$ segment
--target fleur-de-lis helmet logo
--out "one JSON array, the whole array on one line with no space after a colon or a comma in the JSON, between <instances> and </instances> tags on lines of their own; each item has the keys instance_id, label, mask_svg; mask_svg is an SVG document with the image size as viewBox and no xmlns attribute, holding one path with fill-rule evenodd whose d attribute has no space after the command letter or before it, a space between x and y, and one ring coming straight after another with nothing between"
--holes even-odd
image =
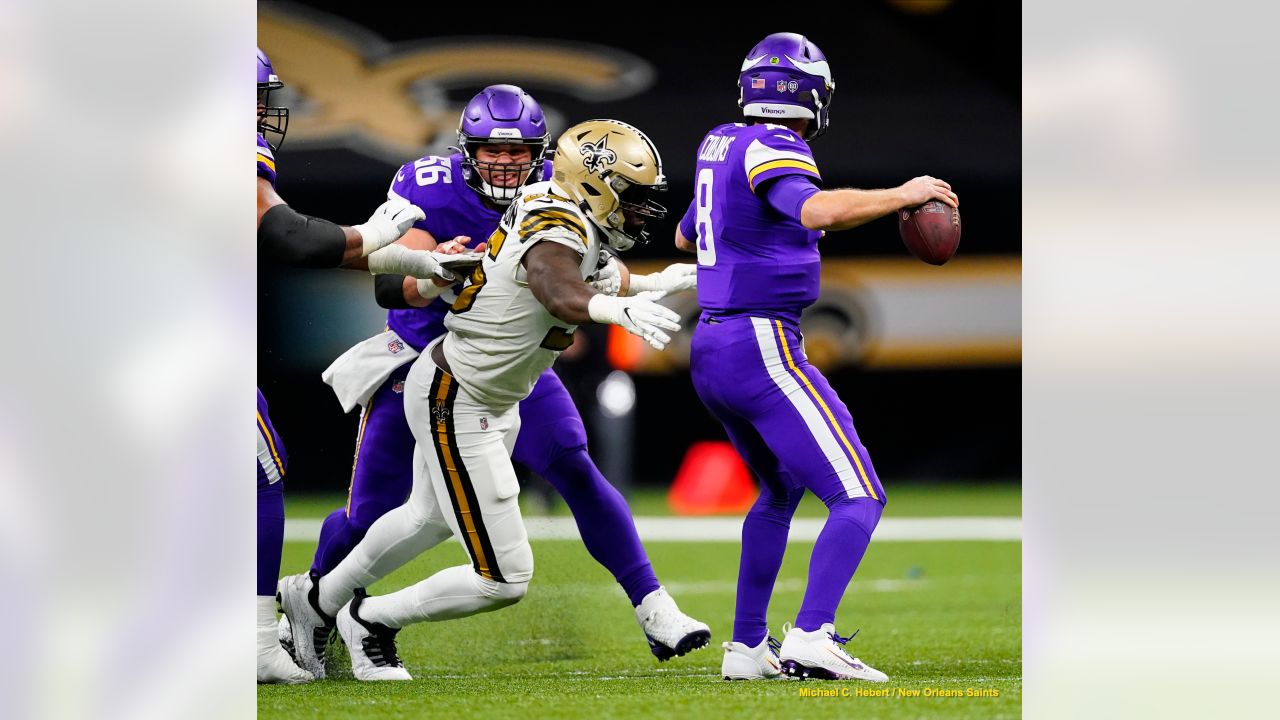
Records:
<instances>
[{"instance_id":1,"label":"fleur-de-lis helmet logo","mask_svg":"<svg viewBox=\"0 0 1280 720\"><path fill-rule=\"evenodd\" d=\"M617 154L612 150L607 148L607 134L595 143L584 143L580 148L580 152L584 156L583 163L588 172L595 173L604 165L613 165L617 160Z\"/></svg>"}]
</instances>

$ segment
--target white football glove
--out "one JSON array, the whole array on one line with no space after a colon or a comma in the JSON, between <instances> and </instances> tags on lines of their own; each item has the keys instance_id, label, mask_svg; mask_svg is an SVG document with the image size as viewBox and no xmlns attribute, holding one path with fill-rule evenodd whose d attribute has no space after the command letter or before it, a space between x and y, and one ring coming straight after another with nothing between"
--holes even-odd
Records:
<instances>
[{"instance_id":1,"label":"white football glove","mask_svg":"<svg viewBox=\"0 0 1280 720\"><path fill-rule=\"evenodd\" d=\"M671 265L659 272L645 275L632 274L628 291L628 295L638 295L643 292L653 292L660 293L659 298L673 292L697 289L697 265L689 263L680 263Z\"/></svg>"},{"instance_id":2,"label":"white football glove","mask_svg":"<svg viewBox=\"0 0 1280 720\"><path fill-rule=\"evenodd\" d=\"M367 222L359 225L352 226L361 236L363 244L362 257L366 257L398 240L416 223L425 219L425 215L421 209L401 199L389 199L377 208Z\"/></svg>"},{"instance_id":3,"label":"white football glove","mask_svg":"<svg viewBox=\"0 0 1280 720\"><path fill-rule=\"evenodd\" d=\"M598 291L607 295L616 296L621 288L621 275L616 257L608 254L606 262L596 271L595 279L588 283Z\"/></svg>"},{"instance_id":4,"label":"white football glove","mask_svg":"<svg viewBox=\"0 0 1280 720\"><path fill-rule=\"evenodd\" d=\"M593 322L614 324L641 338L656 350L663 350L671 338L666 331L675 332L680 330L679 315L673 311L646 298L616 297L600 294L591 297L587 310Z\"/></svg>"},{"instance_id":5,"label":"white football glove","mask_svg":"<svg viewBox=\"0 0 1280 720\"><path fill-rule=\"evenodd\" d=\"M454 253L432 252L433 256L441 267L459 277L466 275L483 260L485 253L465 251L460 253Z\"/></svg>"},{"instance_id":6,"label":"white football glove","mask_svg":"<svg viewBox=\"0 0 1280 720\"><path fill-rule=\"evenodd\" d=\"M368 270L373 274L407 275L419 279L430 279L437 278L453 282L458 281L458 276L443 266L441 261L447 258L453 258L458 256L446 256L423 250L413 250L402 245L392 244L368 255Z\"/></svg>"}]
</instances>

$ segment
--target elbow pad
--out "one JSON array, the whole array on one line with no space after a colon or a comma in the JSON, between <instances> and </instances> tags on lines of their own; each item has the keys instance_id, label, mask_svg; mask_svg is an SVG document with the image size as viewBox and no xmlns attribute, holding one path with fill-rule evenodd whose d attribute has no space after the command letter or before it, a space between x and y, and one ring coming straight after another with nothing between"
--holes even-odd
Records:
<instances>
[{"instance_id":1,"label":"elbow pad","mask_svg":"<svg viewBox=\"0 0 1280 720\"><path fill-rule=\"evenodd\" d=\"M382 274L374 276L375 286L375 300L380 307L387 309L409 309L413 307L406 300L404 296L403 284L405 275L392 275Z\"/></svg>"},{"instance_id":2,"label":"elbow pad","mask_svg":"<svg viewBox=\"0 0 1280 720\"><path fill-rule=\"evenodd\" d=\"M297 213L285 203L272 208L265 213L258 227L258 247L260 256L285 265L312 268L336 268L342 264L346 249L346 236L341 227L329 221Z\"/></svg>"}]
</instances>

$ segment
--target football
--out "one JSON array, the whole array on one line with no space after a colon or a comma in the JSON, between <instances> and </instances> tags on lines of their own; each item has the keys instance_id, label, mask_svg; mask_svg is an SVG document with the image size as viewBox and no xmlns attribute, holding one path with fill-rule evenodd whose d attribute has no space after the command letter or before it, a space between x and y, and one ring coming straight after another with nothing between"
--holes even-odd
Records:
<instances>
[{"instance_id":1,"label":"football","mask_svg":"<svg viewBox=\"0 0 1280 720\"><path fill-rule=\"evenodd\" d=\"M961 225L959 211L942 202L935 200L913 208L904 208L898 212L900 234L906 246L918 259L933 265L943 265L956 253L961 235Z\"/></svg>"}]
</instances>

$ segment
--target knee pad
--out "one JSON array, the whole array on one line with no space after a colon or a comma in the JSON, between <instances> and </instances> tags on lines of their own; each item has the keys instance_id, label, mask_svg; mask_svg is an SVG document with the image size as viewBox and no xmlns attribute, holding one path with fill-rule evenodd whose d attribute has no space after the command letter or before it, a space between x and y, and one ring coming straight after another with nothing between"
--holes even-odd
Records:
<instances>
[{"instance_id":1,"label":"knee pad","mask_svg":"<svg viewBox=\"0 0 1280 720\"><path fill-rule=\"evenodd\" d=\"M505 584L527 583L532 577L534 569L534 564L531 546L527 540L511 548L499 551L496 557L499 573Z\"/></svg>"},{"instance_id":2,"label":"knee pad","mask_svg":"<svg viewBox=\"0 0 1280 720\"><path fill-rule=\"evenodd\" d=\"M877 526L882 514L883 507L879 501L866 497L851 498L844 497L835 499L827 505L830 512L830 519L843 518L859 524L870 536Z\"/></svg>"}]
</instances>

